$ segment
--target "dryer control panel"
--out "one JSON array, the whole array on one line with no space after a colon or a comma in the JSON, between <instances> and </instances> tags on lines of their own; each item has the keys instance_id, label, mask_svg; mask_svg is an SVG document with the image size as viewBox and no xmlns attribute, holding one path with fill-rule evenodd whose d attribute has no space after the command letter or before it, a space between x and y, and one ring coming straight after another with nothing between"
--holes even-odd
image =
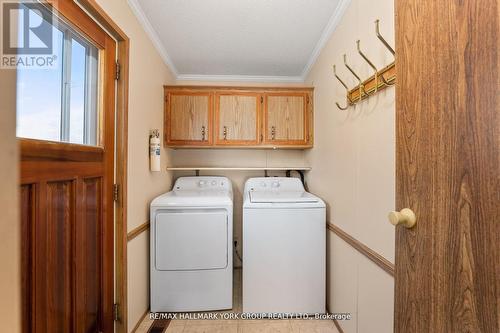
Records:
<instances>
[{"instance_id":1,"label":"dryer control panel","mask_svg":"<svg viewBox=\"0 0 500 333\"><path fill-rule=\"evenodd\" d=\"M181 177L177 179L174 186L174 190L194 190L198 191L209 190L229 191L232 190L231 183L228 178L224 177L200 176L198 177Z\"/></svg>"},{"instance_id":2,"label":"dryer control panel","mask_svg":"<svg viewBox=\"0 0 500 333\"><path fill-rule=\"evenodd\" d=\"M248 180L245 185L245 192L250 191L304 191L304 187L302 183L299 178L281 177L263 177L261 178L253 178Z\"/></svg>"}]
</instances>

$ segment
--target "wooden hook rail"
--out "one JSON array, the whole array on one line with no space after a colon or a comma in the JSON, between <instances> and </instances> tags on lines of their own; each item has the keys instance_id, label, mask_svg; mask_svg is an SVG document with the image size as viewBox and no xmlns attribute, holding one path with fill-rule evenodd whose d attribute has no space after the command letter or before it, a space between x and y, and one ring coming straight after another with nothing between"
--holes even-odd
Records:
<instances>
[{"instance_id":1,"label":"wooden hook rail","mask_svg":"<svg viewBox=\"0 0 500 333\"><path fill-rule=\"evenodd\" d=\"M337 101L336 103L337 107L342 110L347 110L351 106L362 100L367 98L379 91L387 87L395 84L396 76L395 61L391 62L390 64L379 70L361 49L360 40L356 40L357 51L367 64L371 67L374 72L374 74L365 80L361 80L359 76L347 62L347 57L344 53L343 57L344 65L355 78L358 82L358 85L351 89L349 89L342 79L336 74L336 66L333 64L333 71L336 78L343 86L346 90L346 106L341 106ZM377 37L388 50L395 56L395 51L384 38L380 33L379 26L379 21L378 18L375 22L375 32Z\"/></svg>"}]
</instances>

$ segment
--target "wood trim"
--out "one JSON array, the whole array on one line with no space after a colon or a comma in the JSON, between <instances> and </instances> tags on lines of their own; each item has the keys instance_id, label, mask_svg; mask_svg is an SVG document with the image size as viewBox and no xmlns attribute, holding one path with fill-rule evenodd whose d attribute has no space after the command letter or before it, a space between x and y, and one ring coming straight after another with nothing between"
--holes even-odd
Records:
<instances>
[{"instance_id":1,"label":"wood trim","mask_svg":"<svg viewBox=\"0 0 500 333\"><path fill-rule=\"evenodd\" d=\"M19 138L18 141L20 146L21 158L23 160L37 160L41 159L46 160L80 162L97 162L102 160L104 154L104 150L102 147L90 146L61 142L56 142L23 138Z\"/></svg>"},{"instance_id":2,"label":"wood trim","mask_svg":"<svg viewBox=\"0 0 500 333\"><path fill-rule=\"evenodd\" d=\"M394 84L396 77L396 71L395 62L391 63L382 69L378 72L378 77L382 76L387 82ZM375 91L376 84L374 74L370 77L362 82L365 90L369 95L362 95L362 101L370 96L372 96ZM359 97L360 88L358 84L357 86L349 90L348 94L348 98L349 98L353 101L358 101ZM388 87L390 87L385 84L379 79L377 88L377 92L382 90Z\"/></svg>"},{"instance_id":3,"label":"wood trim","mask_svg":"<svg viewBox=\"0 0 500 333\"><path fill-rule=\"evenodd\" d=\"M90 14L94 20L105 28L117 41L117 59L120 65L120 69L121 73L120 78L117 82L116 100L116 183L120 189L120 194L115 207L115 300L119 305L119 319L115 324L115 331L118 333L124 333L128 332L127 277L127 202L128 136L128 107L129 73L129 54L130 42L128 37L124 32L110 17L100 6L95 0L73 0L80 6Z\"/></svg>"},{"instance_id":4,"label":"wood trim","mask_svg":"<svg viewBox=\"0 0 500 333\"><path fill-rule=\"evenodd\" d=\"M83 12L81 7L72 0L49 0L45 2L49 5L61 15L63 19L99 48L101 49L105 48L107 34L100 26L95 24L95 20L86 13L82 15Z\"/></svg>"},{"instance_id":5,"label":"wood trim","mask_svg":"<svg viewBox=\"0 0 500 333\"><path fill-rule=\"evenodd\" d=\"M309 149L313 147L312 143L301 144L289 145L284 145L276 144L272 145L268 143L269 144L247 145L214 145L184 144L179 144L175 143L166 147L173 149L234 149L247 149L251 148L256 149L263 149L268 150L273 149L277 149L277 148L285 150L294 149L299 149L303 150L305 149Z\"/></svg>"},{"instance_id":6,"label":"wood trim","mask_svg":"<svg viewBox=\"0 0 500 333\"><path fill-rule=\"evenodd\" d=\"M124 39L118 41L118 61L120 65L121 76L117 83L117 97L116 152L116 183L120 189L119 194L118 201L115 206L116 211L115 216L115 275L116 301L119 305L119 316L120 320L115 324L116 333L125 333L128 331L127 322L128 313L127 280L127 204L128 196L127 192L128 148L128 100L129 78L129 40L125 35Z\"/></svg>"},{"instance_id":7,"label":"wood trim","mask_svg":"<svg viewBox=\"0 0 500 333\"><path fill-rule=\"evenodd\" d=\"M95 0L75 0L76 3L86 10L95 21L102 25L117 41L128 41L128 37L123 31L110 17L97 3Z\"/></svg>"},{"instance_id":8,"label":"wood trim","mask_svg":"<svg viewBox=\"0 0 500 333\"><path fill-rule=\"evenodd\" d=\"M394 265L382 256L373 250L350 235L337 226L331 223L327 222L327 228L333 232L347 243L357 250L359 252L369 259L378 266L392 276L394 276Z\"/></svg>"},{"instance_id":9,"label":"wood trim","mask_svg":"<svg viewBox=\"0 0 500 333\"><path fill-rule=\"evenodd\" d=\"M150 228L150 223L151 222L147 221L127 233L127 241L129 242L138 236L142 233Z\"/></svg>"},{"instance_id":10,"label":"wood trim","mask_svg":"<svg viewBox=\"0 0 500 333\"><path fill-rule=\"evenodd\" d=\"M150 309L147 309L143 315L141 316L139 320L135 325L131 331L131 333L135 333L148 314L150 313Z\"/></svg>"},{"instance_id":11,"label":"wood trim","mask_svg":"<svg viewBox=\"0 0 500 333\"><path fill-rule=\"evenodd\" d=\"M304 86L296 87L292 87L254 86L218 86L214 85L210 86L199 85L201 86L193 85L165 85L164 88L170 90L191 90L196 91L203 90L216 91L214 90L220 91L225 90L232 91L236 90L242 92L262 92L266 91L281 92L287 92L294 91L301 92L305 91L312 92L314 91L314 87Z\"/></svg>"}]
</instances>

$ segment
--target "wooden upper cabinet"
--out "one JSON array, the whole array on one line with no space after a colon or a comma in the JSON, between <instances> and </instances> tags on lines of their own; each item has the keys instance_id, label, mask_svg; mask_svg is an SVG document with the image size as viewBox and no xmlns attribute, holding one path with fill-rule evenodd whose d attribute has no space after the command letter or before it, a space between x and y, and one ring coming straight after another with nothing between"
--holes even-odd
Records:
<instances>
[{"instance_id":1,"label":"wooden upper cabinet","mask_svg":"<svg viewBox=\"0 0 500 333\"><path fill-rule=\"evenodd\" d=\"M313 142L312 99L313 88L240 87L174 86L165 86L165 118L164 129L166 146L174 148L188 148L193 147L208 148L213 147L224 148L229 147L252 148L295 148L300 149L312 147Z\"/></svg>"},{"instance_id":2,"label":"wooden upper cabinet","mask_svg":"<svg viewBox=\"0 0 500 333\"><path fill-rule=\"evenodd\" d=\"M200 146L211 145L213 136L212 131L212 104L213 94L210 92L176 91L166 92L165 127L165 134L166 144L174 146L178 145L185 146Z\"/></svg>"},{"instance_id":3,"label":"wooden upper cabinet","mask_svg":"<svg viewBox=\"0 0 500 333\"><path fill-rule=\"evenodd\" d=\"M295 93L287 92L283 93L266 93L264 97L264 104L265 102L264 113L265 143L277 145L306 145L309 141L309 126L308 107L309 97L307 93Z\"/></svg>"},{"instance_id":4,"label":"wooden upper cabinet","mask_svg":"<svg viewBox=\"0 0 500 333\"><path fill-rule=\"evenodd\" d=\"M242 92L224 92L215 94L216 106L215 113L216 141L216 145L258 145L260 142L260 126L261 100L262 97L260 93Z\"/></svg>"}]
</instances>

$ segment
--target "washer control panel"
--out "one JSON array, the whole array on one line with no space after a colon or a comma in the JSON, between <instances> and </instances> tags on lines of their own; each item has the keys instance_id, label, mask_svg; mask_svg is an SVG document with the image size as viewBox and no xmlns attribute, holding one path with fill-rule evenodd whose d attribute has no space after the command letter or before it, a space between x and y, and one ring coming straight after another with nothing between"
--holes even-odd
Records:
<instances>
[{"instance_id":1,"label":"washer control panel","mask_svg":"<svg viewBox=\"0 0 500 333\"><path fill-rule=\"evenodd\" d=\"M247 181L245 188L250 191L304 191L303 185L299 178L281 177L265 177L263 178L252 178Z\"/></svg>"},{"instance_id":2,"label":"washer control panel","mask_svg":"<svg viewBox=\"0 0 500 333\"><path fill-rule=\"evenodd\" d=\"M231 190L231 183L229 179L225 177L218 177L201 176L197 177L181 177L177 179L174 186L174 190Z\"/></svg>"}]
</instances>

